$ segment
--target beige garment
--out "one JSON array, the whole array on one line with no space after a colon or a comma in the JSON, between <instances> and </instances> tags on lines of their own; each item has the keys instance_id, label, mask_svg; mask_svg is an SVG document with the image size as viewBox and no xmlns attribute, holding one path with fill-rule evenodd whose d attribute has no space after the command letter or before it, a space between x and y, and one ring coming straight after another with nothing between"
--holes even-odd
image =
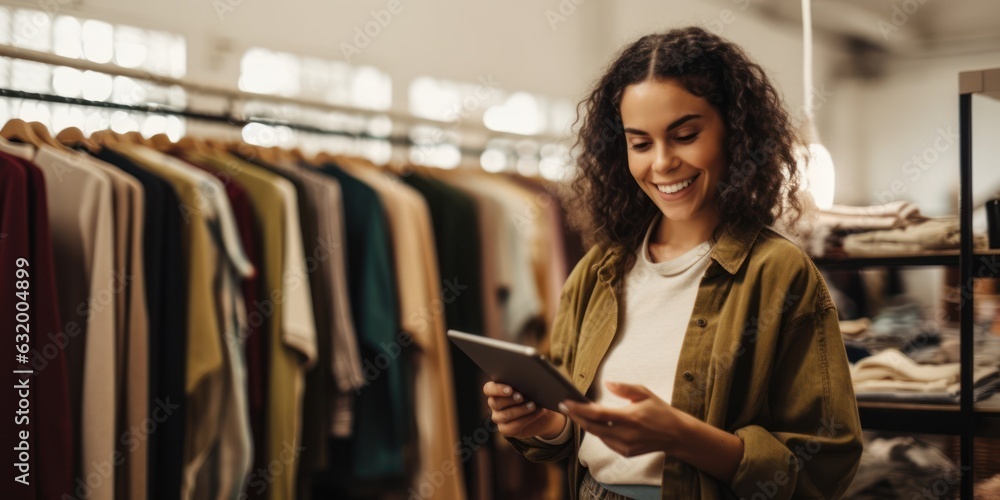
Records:
<instances>
[{"instance_id":1,"label":"beige garment","mask_svg":"<svg viewBox=\"0 0 1000 500\"><path fill-rule=\"evenodd\" d=\"M865 206L856 206L834 205L828 209L820 210L817 217L816 225L837 229L887 229L897 227L903 227L927 219L920 214L919 207L912 203L904 201L895 201L883 205Z\"/></svg>"},{"instance_id":2,"label":"beige garment","mask_svg":"<svg viewBox=\"0 0 1000 500\"><path fill-rule=\"evenodd\" d=\"M116 308L119 313L116 318L117 361L116 389L118 394L119 420L116 433L119 437L117 447L125 458L125 463L116 476L117 484L116 495L125 498L143 498L147 492L148 440L142 438L142 426L148 417L149 387L149 328L146 301L143 247L144 192L141 183L129 174L96 159L86 158L106 173L112 182L114 194L113 203L116 220L115 235L116 273L123 291L116 294Z\"/></svg>"},{"instance_id":3,"label":"beige garment","mask_svg":"<svg viewBox=\"0 0 1000 500\"><path fill-rule=\"evenodd\" d=\"M872 380L888 379L917 382L931 382L943 379L948 385L958 380L960 363L952 363L937 365L925 365L917 363L908 356L897 349L890 348L858 361L851 369L852 380L856 385L860 382Z\"/></svg>"},{"instance_id":4,"label":"beige garment","mask_svg":"<svg viewBox=\"0 0 1000 500\"><path fill-rule=\"evenodd\" d=\"M402 182L392 174L377 167L364 160L355 158L337 158L337 165L375 189L384 206L393 243L402 329L412 335L416 348L414 394L418 441L419 465L414 477L417 482L426 481L425 474L439 474L443 464L449 462L456 467L453 475L445 474L441 485L437 484L431 499L465 499L464 479L456 455L456 447L459 437L450 352L445 333L439 274L429 209L426 202L416 190Z\"/></svg>"},{"instance_id":5,"label":"beige garment","mask_svg":"<svg viewBox=\"0 0 1000 500\"><path fill-rule=\"evenodd\" d=\"M542 314L541 304L532 257L537 251L534 247L537 243L534 233L537 226L514 214L524 214L531 201L526 202L522 192L504 182L498 182L500 176L467 169L436 172L437 177L450 184L467 189L492 199L501 206L500 220L503 229L498 238L499 269L497 273L500 287L506 291L502 309L503 337L507 340L518 340L526 324ZM428 169L427 173L434 176L434 169Z\"/></svg>"},{"instance_id":6,"label":"beige garment","mask_svg":"<svg viewBox=\"0 0 1000 500\"><path fill-rule=\"evenodd\" d=\"M310 280L302 238L300 217L296 192L294 186L286 180L278 178L284 182L275 182L285 204L286 249L282 287L285 295L282 305L284 312L282 319L282 338L287 345L303 354L302 369L308 369L314 366L317 358L316 331L312 300L310 292Z\"/></svg>"},{"instance_id":7,"label":"beige garment","mask_svg":"<svg viewBox=\"0 0 1000 500\"><path fill-rule=\"evenodd\" d=\"M541 207L535 193L503 176L496 176L497 192L503 196L510 197L510 201L517 210L509 215L515 219L522 233L526 236L530 250L529 261L532 276L538 297L540 310L539 315L544 322L542 331L535 330L531 333L542 334L550 329L555 314L562 282L557 289L550 278L552 243L552 239L557 230L548 210ZM529 332L521 331L521 336ZM534 341L538 339L522 339ZM544 335L539 335L539 340Z\"/></svg>"},{"instance_id":8,"label":"beige garment","mask_svg":"<svg viewBox=\"0 0 1000 500\"><path fill-rule=\"evenodd\" d=\"M947 250L958 250L960 246L960 226L958 218L943 217L929 219L898 228L872 231L847 235L843 240L844 251L850 256L875 256L915 254ZM973 234L973 250L985 250L988 246L986 234Z\"/></svg>"},{"instance_id":9,"label":"beige garment","mask_svg":"<svg viewBox=\"0 0 1000 500\"><path fill-rule=\"evenodd\" d=\"M70 341L67 349L75 426L80 438L80 477L85 478L92 474L103 479L91 488L90 500L109 500L114 498L115 468L112 461L115 453L115 425L116 405L114 376L116 371L115 336L114 220L112 210L112 185L107 175L81 156L43 146L36 153L34 160L45 176L60 310Z\"/></svg>"},{"instance_id":10,"label":"beige garment","mask_svg":"<svg viewBox=\"0 0 1000 500\"><path fill-rule=\"evenodd\" d=\"M315 305L328 310L326 330L332 337L331 347L332 375L337 387L332 397L331 434L337 437L348 437L351 433L353 418L353 401L355 392L365 385L360 352L349 300L346 255L346 233L341 188L336 178L296 166L278 164L279 168L303 182L308 200L318 215L317 219L318 241L316 242L315 255L309 256L319 265L319 271L315 276L326 281L323 295L324 303Z\"/></svg>"},{"instance_id":11,"label":"beige garment","mask_svg":"<svg viewBox=\"0 0 1000 500\"><path fill-rule=\"evenodd\" d=\"M19 158L31 161L33 160L35 153L35 147L29 144L12 142L0 136L0 151L10 154Z\"/></svg>"},{"instance_id":12,"label":"beige garment","mask_svg":"<svg viewBox=\"0 0 1000 500\"><path fill-rule=\"evenodd\" d=\"M508 176L499 176L510 186L521 192L522 211L515 216L523 220L522 224L533 224L535 228L533 234L535 239L533 247L532 263L542 305L542 315L544 319L544 330L539 332L543 351L547 349L548 340L544 333L549 331L554 320L562 286L567 274L558 203L538 180L523 178L521 183ZM524 186L527 182L534 187Z\"/></svg>"},{"instance_id":13,"label":"beige garment","mask_svg":"<svg viewBox=\"0 0 1000 500\"><path fill-rule=\"evenodd\" d=\"M867 337L867 333L872 324L871 320L867 318L860 318L855 320L841 320L840 323L841 334L847 336L854 340Z\"/></svg>"},{"instance_id":14,"label":"beige garment","mask_svg":"<svg viewBox=\"0 0 1000 500\"><path fill-rule=\"evenodd\" d=\"M448 176L436 175L441 169L422 169L418 173L436 178L461 191L475 200L478 214L482 256L481 263L484 332L487 337L499 339L502 337L503 325L502 315L503 299L509 280L505 281L503 275L504 256L508 254L499 250L499 244L504 238L505 220L502 204L493 198L463 183L464 176Z\"/></svg>"}]
</instances>

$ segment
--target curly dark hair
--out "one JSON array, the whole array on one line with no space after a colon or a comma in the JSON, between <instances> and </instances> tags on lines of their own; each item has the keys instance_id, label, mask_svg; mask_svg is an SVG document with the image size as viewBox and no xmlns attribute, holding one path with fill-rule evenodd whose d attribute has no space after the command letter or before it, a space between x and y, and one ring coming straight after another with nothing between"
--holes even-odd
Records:
<instances>
[{"instance_id":1,"label":"curly dark hair","mask_svg":"<svg viewBox=\"0 0 1000 500\"><path fill-rule=\"evenodd\" d=\"M797 169L796 148L800 141L783 106L781 98L761 68L740 47L698 27L686 27L644 36L622 50L593 88L589 96L578 104L575 125L581 124L574 150L578 154L579 174L571 185L576 205L582 205L576 225L585 229L593 243L605 249L619 244L630 250L638 248L648 226L659 211L630 174L620 108L623 93L628 86L652 79L669 79L677 82L689 92L705 99L716 108L725 123L729 165L718 185L717 208L721 221L715 232L716 237L728 228L755 222L769 227L784 215L790 215L793 221L802 216L803 206L797 196L800 174ZM616 276L620 278L635 262L634 251L628 251Z\"/></svg>"}]
</instances>

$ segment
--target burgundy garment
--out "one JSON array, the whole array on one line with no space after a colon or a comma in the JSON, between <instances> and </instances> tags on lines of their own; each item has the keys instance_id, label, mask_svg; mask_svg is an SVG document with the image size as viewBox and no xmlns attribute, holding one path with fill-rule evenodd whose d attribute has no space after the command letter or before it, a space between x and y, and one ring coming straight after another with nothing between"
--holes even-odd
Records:
<instances>
[{"instance_id":1,"label":"burgundy garment","mask_svg":"<svg viewBox=\"0 0 1000 500\"><path fill-rule=\"evenodd\" d=\"M240 337L244 344L245 352L249 412L254 455L253 470L267 469L268 464L259 461L265 456L266 437L265 433L267 406L268 357L262 352L267 344L264 336L268 330L267 326L272 318L260 310L259 304L264 296L261 290L264 265L261 259L261 231L248 194L238 183L232 181L231 176L192 162L186 158L180 158L185 162L218 178L223 184L233 209L243 248L255 271L253 276L243 280L242 289L245 307L248 318L246 331L240 331ZM251 489L249 498L255 498L255 490Z\"/></svg>"},{"instance_id":2,"label":"burgundy garment","mask_svg":"<svg viewBox=\"0 0 1000 500\"><path fill-rule=\"evenodd\" d=\"M30 352L19 352L16 345L23 344L29 347L39 331L38 314L33 308L35 291L34 280L35 268L31 253L30 204L28 198L29 187L27 170L12 156L0 152L0 288L0 330L4 337L0 350L0 370L3 381L0 410L4 416L0 421L0 444L3 448L4 463L7 469L5 496L10 495L14 498L36 498L38 479L42 476L38 466L38 443L35 423L39 418L37 401L38 389L35 378L28 374L16 374L13 370L32 370L31 364L18 362L17 355L31 356ZM29 383L23 400L29 412L27 420L16 414L22 400L18 387L24 380ZM17 322L17 304L22 301L28 304L28 322ZM19 461L20 451L14 448L25 448L30 457L24 462ZM25 291L17 288L18 281L27 284L27 293L18 298L17 293ZM17 277L17 269L25 269L28 275L22 279ZM25 485L15 478L25 473ZM25 463L24 470L17 467L17 463ZM18 259L25 259L19 267ZM27 338L17 338L24 333Z\"/></svg>"},{"instance_id":3,"label":"burgundy garment","mask_svg":"<svg viewBox=\"0 0 1000 500\"><path fill-rule=\"evenodd\" d=\"M64 494L73 492L73 435L69 391L68 369L64 346L68 339L59 315L53 252L49 223L47 194L44 175L39 168L29 161L17 159L28 173L30 187L28 194L31 213L31 248L33 328L37 325L37 331L32 330L32 364L36 371L34 383L37 391L34 395L37 450L35 454L38 474L37 495L38 500L60 500Z\"/></svg>"},{"instance_id":4,"label":"burgundy garment","mask_svg":"<svg viewBox=\"0 0 1000 500\"><path fill-rule=\"evenodd\" d=\"M242 289L245 306L248 317L246 331L240 331L241 338L244 342L247 371L248 398L255 457L264 457L262 451L266 443L264 422L266 413L265 390L267 386L266 369L266 357L263 353L264 345L264 326L270 319L257 307L262 297L261 293L263 266L261 259L259 224L255 217L248 194L234 182L229 182L226 186L227 194L233 208L244 251L255 270L254 276L243 279Z\"/></svg>"},{"instance_id":5,"label":"burgundy garment","mask_svg":"<svg viewBox=\"0 0 1000 500\"><path fill-rule=\"evenodd\" d=\"M24 347L19 352L17 345L33 346L33 341L40 331L39 314L34 309L36 288L34 279L36 271L31 253L30 209L28 172L16 158L0 152L0 298L0 331L5 338L0 345L0 369L3 379L0 410L3 416L0 420L0 441L7 471L5 497L24 499L35 499L37 494L37 485L44 476L39 467L39 449L35 424L40 416L37 405L39 390L35 378L28 374L14 374L14 370L32 370L31 364L18 362L17 356L23 353L25 361L30 354ZM27 321L19 322L17 305L22 302L27 304ZM16 415L17 410L26 406L28 415ZM23 448L26 460L22 462L19 458L23 452L15 448ZM26 381L28 386L26 390L17 387ZM19 475L27 484L17 481ZM20 277L16 276L19 269L23 269ZM23 463L22 469L13 464ZM16 288L20 281L23 289Z\"/></svg>"}]
</instances>

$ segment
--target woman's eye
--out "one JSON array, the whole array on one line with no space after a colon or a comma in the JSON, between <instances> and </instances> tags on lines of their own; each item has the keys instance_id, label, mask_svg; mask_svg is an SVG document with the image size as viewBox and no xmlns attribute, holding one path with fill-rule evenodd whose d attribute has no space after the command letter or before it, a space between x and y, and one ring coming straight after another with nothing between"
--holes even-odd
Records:
<instances>
[{"instance_id":1,"label":"woman's eye","mask_svg":"<svg viewBox=\"0 0 1000 500\"><path fill-rule=\"evenodd\" d=\"M631 145L631 149L638 151L640 151L644 150L648 148L650 143L646 142L647 143L639 143L633 144Z\"/></svg>"},{"instance_id":2,"label":"woman's eye","mask_svg":"<svg viewBox=\"0 0 1000 500\"><path fill-rule=\"evenodd\" d=\"M696 138L698 134L697 132L684 136L680 136L676 137L676 140L680 142L689 142Z\"/></svg>"}]
</instances>

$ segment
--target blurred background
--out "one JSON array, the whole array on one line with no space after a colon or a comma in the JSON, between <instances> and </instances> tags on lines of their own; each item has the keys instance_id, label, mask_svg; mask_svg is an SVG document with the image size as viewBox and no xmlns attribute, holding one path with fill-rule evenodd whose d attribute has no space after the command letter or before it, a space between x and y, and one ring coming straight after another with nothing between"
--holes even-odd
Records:
<instances>
[{"instance_id":1,"label":"blurred background","mask_svg":"<svg viewBox=\"0 0 1000 500\"><path fill-rule=\"evenodd\" d=\"M798 127L806 130L806 107L812 105L819 140L829 150L834 166L818 189L832 197L801 242L821 267L838 302L847 345L855 363L891 348L905 352L914 363L946 364L955 370L946 386L956 383L963 363L994 369L976 376L977 400L982 412L997 386L1000 292L995 281L998 241L989 242L988 202L1000 197L1000 99L972 95L970 208L973 234L968 250L979 255L974 282L958 270L960 215L959 72L1000 68L1000 2L992 0L813 0L813 86L804 90L802 4L792 0L509 0L504 2L445 0L178 0L167 2L140 0L3 0L0 6L0 124L21 120L52 136L73 127L98 145L59 137L62 146L97 150L124 141L177 157L204 146L235 153L243 144L268 161L361 162L367 168L411 164L423 175L475 194L480 213L475 225L444 235L441 225L459 205L424 208L437 249L427 252L432 293L406 306L404 278L395 283L400 330L420 330L406 323L406 313L432 308L434 339L420 348L452 356L444 391L409 394L418 409L400 424L414 427L403 442L405 471L382 483L352 476L361 444L342 435L306 444L329 450L307 460L314 469L296 472L290 485L268 479L257 497L414 498L563 498L563 468L529 465L494 435L465 457L461 438L481 430L483 404L474 393L482 375L445 341L442 328L464 326L479 333L545 347L561 284L585 250L581 236L566 224L567 207L554 203L574 173L572 145L577 106L620 48L643 35L695 24L739 44L766 70ZM1000 473L1000 416L982 417L974 432L961 430L971 414L953 390L935 400L857 385L872 446L852 493L857 498L909 498L914 490L957 499L960 485ZM474 269L478 317L465 320L450 302L432 307L428 301L447 287L447 272ZM420 490L442 467L428 463L427 442L455 443L462 482ZM101 498L174 495L157 493L151 460L119 474L140 487L117 484ZM447 267L457 258L441 249L464 231L478 235L476 263ZM504 179L505 199L473 180L482 172ZM962 294L976 297L973 324L962 324L959 305ZM184 492L221 491L214 477L201 484L186 478ZM943 228L920 242L911 229L929 220ZM333 319L315 314L316 335L331 335ZM77 440L72 477L88 475ZM428 428L422 419L446 413L452 426ZM382 192L395 245L403 245L396 221ZM4 139L38 146L12 125ZM86 432L77 402L70 404L77 434ZM356 369L385 350L362 348ZM457 401L420 414L434 396ZM976 343L975 354L959 354L959 340ZM54 253L60 255L59 225L52 219ZM269 465L246 449L255 472ZM269 374L250 367L249 378L267 382ZM397 271L420 263L396 259ZM250 430L267 434L267 425L256 421ZM282 285L261 281L259 293ZM975 81L1000 81L995 71ZM119 325L118 339L134 334ZM342 272L358 264L347 256ZM309 409L289 417L308 420ZM296 365L303 378L313 368ZM909 231L905 236L871 230ZM181 376L163 368L163 378ZM190 450L164 441L159 446ZM352 297L354 314L363 307ZM179 475L159 480L180 483Z\"/></svg>"}]
</instances>

